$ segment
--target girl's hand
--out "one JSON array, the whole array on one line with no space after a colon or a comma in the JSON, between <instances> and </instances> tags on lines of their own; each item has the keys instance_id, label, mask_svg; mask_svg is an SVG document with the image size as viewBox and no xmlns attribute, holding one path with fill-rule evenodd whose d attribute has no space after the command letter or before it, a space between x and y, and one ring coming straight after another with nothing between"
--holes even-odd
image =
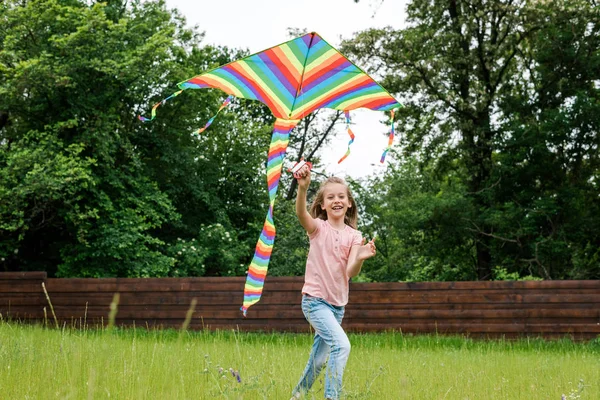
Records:
<instances>
[{"instance_id":1,"label":"girl's hand","mask_svg":"<svg viewBox=\"0 0 600 400\"><path fill-rule=\"evenodd\" d=\"M305 165L297 173L297 179L299 187L306 190L308 189L311 179L311 173L309 165Z\"/></svg>"},{"instance_id":2,"label":"girl's hand","mask_svg":"<svg viewBox=\"0 0 600 400\"><path fill-rule=\"evenodd\" d=\"M364 238L363 237L361 245L358 249L357 255L357 259L363 261L372 257L376 255L376 253L375 238L374 238L367 243L365 244L366 239Z\"/></svg>"}]
</instances>

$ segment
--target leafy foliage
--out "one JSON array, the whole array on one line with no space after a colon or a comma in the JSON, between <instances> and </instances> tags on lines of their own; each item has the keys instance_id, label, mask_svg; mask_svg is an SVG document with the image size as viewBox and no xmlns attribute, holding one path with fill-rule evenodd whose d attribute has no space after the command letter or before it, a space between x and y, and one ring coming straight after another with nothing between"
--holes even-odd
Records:
<instances>
[{"instance_id":1,"label":"leafy foliage","mask_svg":"<svg viewBox=\"0 0 600 400\"><path fill-rule=\"evenodd\" d=\"M163 86L165 82L177 82L207 68L229 61L238 54L229 50L199 46L201 35L185 28L183 19L175 12L167 11L163 2L114 2L91 4L78 1L39 0L22 3L11 1L2 5L0 44L0 108L3 118L0 127L0 212L1 216L0 251L5 269L41 269L60 276L170 276L181 270L181 261L172 253L177 247L177 237L196 238L201 235L201 224L235 225L237 239L243 242L256 233L243 230L257 219L263 191L255 192L265 177L261 176L262 153L247 153L248 146L267 147L269 137L262 121L255 119L248 127L249 114L261 114L260 107L242 107L241 118L225 117L211 127L210 135L199 139L189 134L212 115L221 95L215 92L188 95L186 99L163 108L157 123L147 126L136 121L134 113L173 90ZM201 270L199 260L184 263L189 274L226 274L251 255L226 242L219 249L207 241L201 249L207 271ZM211 256L216 251L229 257Z\"/></svg>"},{"instance_id":2,"label":"leafy foliage","mask_svg":"<svg viewBox=\"0 0 600 400\"><path fill-rule=\"evenodd\" d=\"M413 0L408 7L409 28L399 31L389 29L365 31L347 43L345 51L353 53L379 72L386 74L385 85L400 94L406 107L398 114L404 160L389 169L387 178L370 180L377 196L370 200L373 215L385 216L385 223L375 216L370 228L381 233L386 264L369 273L377 279L492 279L501 276L556 278L599 278L598 251L600 247L598 181L598 107L600 103L600 39L599 10L586 0L542 2L514 1L481 2Z\"/></svg>"},{"instance_id":3,"label":"leafy foliage","mask_svg":"<svg viewBox=\"0 0 600 400\"><path fill-rule=\"evenodd\" d=\"M161 1L110 1L101 3L78 0L10 0L0 3L0 264L4 270L44 270L55 276L161 276L242 275L252 255L268 204L264 167L273 119L267 108L257 102L235 100L201 137L192 133L214 114L225 96L218 90L188 91L159 108L159 117L151 124L141 124L135 117L175 91L175 83L245 55L242 51L201 45L202 33L186 28L184 19ZM398 94L405 106L398 114L398 156L385 175L351 183L361 208L360 228L368 238L376 234L380 256L365 263L362 280L593 279L600 278L600 151L600 10L589 0L538 2L515 0L488 2L413 0L408 7L408 27L402 30L380 29L361 32L341 50L384 77L383 85ZM284 173L275 215L278 234L270 267L271 275L303 274L308 241L294 214L295 181ZM310 115L297 127L290 142L289 163L304 155L319 168L319 152L340 115Z\"/></svg>"}]
</instances>

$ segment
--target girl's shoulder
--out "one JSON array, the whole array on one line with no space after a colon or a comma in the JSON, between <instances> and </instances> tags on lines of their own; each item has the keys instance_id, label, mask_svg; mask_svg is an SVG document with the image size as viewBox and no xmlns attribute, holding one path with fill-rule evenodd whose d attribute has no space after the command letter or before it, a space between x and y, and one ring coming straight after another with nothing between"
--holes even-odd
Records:
<instances>
[{"instance_id":1,"label":"girl's shoulder","mask_svg":"<svg viewBox=\"0 0 600 400\"><path fill-rule=\"evenodd\" d=\"M356 229L348 225L346 225L346 230L349 236L350 236L350 240L352 241L352 245L357 245L361 243L362 237L362 233Z\"/></svg>"}]
</instances>

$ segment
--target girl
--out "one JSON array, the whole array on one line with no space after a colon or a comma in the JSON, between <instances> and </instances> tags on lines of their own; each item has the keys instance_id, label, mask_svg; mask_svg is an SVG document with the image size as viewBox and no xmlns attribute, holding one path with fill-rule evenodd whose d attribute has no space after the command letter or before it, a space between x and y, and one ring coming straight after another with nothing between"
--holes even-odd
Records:
<instances>
[{"instance_id":1,"label":"girl","mask_svg":"<svg viewBox=\"0 0 600 400\"><path fill-rule=\"evenodd\" d=\"M325 398L330 399L339 399L342 386L342 377L350 350L350 344L347 336L341 326L345 306L348 300L349 280L360 272L364 260L372 257L377 253L373 239L366 244L360 233L356 230L357 216L357 207L348 187L342 179L334 177L329 178L322 184L310 209L310 215L306 208L306 197L311 178L310 168L306 166L296 174L298 182L298 190L296 202L296 213L300 223L310 238L310 247L306 266L305 281L302 291L302 311L315 332L314 341L307 365L299 382L293 391L292 399L299 399L301 395L309 390L328 358L325 381Z\"/></svg>"}]
</instances>

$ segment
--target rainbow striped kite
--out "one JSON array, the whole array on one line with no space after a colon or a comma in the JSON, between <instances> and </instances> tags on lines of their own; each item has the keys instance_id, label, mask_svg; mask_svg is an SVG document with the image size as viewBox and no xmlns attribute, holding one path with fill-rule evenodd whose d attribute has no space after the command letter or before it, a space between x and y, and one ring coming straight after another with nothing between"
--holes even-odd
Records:
<instances>
[{"instance_id":1,"label":"rainbow striped kite","mask_svg":"<svg viewBox=\"0 0 600 400\"><path fill-rule=\"evenodd\" d=\"M349 146L354 140L354 135L350 129L348 111L360 108L366 108L379 111L389 111L402 106L399 102L364 72L346 58L317 34L313 32L199 75L178 84L181 90L155 105L150 120L140 116L141 121L150 121L156 117L156 108L185 89L218 88L230 95L219 110L223 109L229 102L232 96L258 100L267 105L276 118L273 134L268 153L267 171L270 205L247 275L242 310L245 317L249 307L260 300L276 233L273 217L273 209L290 132L302 118L317 109L325 107L345 111L350 139ZM382 163L393 141L393 132L381 159ZM214 117L201 130L207 129ZM351 152L349 148L340 162Z\"/></svg>"}]
</instances>

